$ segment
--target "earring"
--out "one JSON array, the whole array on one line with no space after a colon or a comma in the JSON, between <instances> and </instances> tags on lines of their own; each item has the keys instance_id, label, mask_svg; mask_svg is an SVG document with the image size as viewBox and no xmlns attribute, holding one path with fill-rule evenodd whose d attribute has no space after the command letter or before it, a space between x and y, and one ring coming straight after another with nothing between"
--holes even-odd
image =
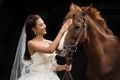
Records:
<instances>
[{"instance_id":1,"label":"earring","mask_svg":"<svg viewBox=\"0 0 120 80\"><path fill-rule=\"evenodd\" d=\"M36 32L33 33L36 34Z\"/></svg>"}]
</instances>

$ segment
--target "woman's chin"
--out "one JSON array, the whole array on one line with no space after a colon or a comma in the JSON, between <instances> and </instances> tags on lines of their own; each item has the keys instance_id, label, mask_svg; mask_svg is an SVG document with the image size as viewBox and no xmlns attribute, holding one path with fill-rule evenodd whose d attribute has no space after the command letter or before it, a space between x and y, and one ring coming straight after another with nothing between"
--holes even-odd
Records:
<instances>
[{"instance_id":1,"label":"woman's chin","mask_svg":"<svg viewBox=\"0 0 120 80\"><path fill-rule=\"evenodd\" d=\"M48 33L46 32L44 32L44 35Z\"/></svg>"}]
</instances>

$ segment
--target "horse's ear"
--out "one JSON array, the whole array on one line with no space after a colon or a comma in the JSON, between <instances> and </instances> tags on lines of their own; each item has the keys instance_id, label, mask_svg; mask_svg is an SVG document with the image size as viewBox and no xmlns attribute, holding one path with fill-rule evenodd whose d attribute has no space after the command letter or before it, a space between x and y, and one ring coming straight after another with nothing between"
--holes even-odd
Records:
<instances>
[{"instance_id":1,"label":"horse's ear","mask_svg":"<svg viewBox=\"0 0 120 80\"><path fill-rule=\"evenodd\" d=\"M81 10L79 6L78 6L73 3L71 3L70 8L70 10L73 10L77 9Z\"/></svg>"},{"instance_id":2,"label":"horse's ear","mask_svg":"<svg viewBox=\"0 0 120 80\"><path fill-rule=\"evenodd\" d=\"M75 8L75 4L73 3L71 3L70 8L70 10L74 10Z\"/></svg>"},{"instance_id":3,"label":"horse's ear","mask_svg":"<svg viewBox=\"0 0 120 80\"><path fill-rule=\"evenodd\" d=\"M88 11L92 8L93 4L92 4L88 7Z\"/></svg>"},{"instance_id":4,"label":"horse's ear","mask_svg":"<svg viewBox=\"0 0 120 80\"><path fill-rule=\"evenodd\" d=\"M92 4L84 10L82 14L85 15L91 10L93 4Z\"/></svg>"},{"instance_id":5,"label":"horse's ear","mask_svg":"<svg viewBox=\"0 0 120 80\"><path fill-rule=\"evenodd\" d=\"M86 13L89 12L93 5L94 4L92 4L88 7L87 8L85 11Z\"/></svg>"}]
</instances>

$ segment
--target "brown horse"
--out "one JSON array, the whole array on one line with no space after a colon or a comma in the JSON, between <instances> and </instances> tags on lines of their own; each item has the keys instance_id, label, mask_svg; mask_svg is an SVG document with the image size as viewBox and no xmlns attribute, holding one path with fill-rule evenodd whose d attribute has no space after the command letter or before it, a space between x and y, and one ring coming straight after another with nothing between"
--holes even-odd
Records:
<instances>
[{"instance_id":1,"label":"brown horse","mask_svg":"<svg viewBox=\"0 0 120 80\"><path fill-rule=\"evenodd\" d=\"M73 19L73 23L71 25L69 29L66 33L62 41L65 43L63 43L65 50L69 51L70 50L71 50L69 46L75 46L78 44L79 44L83 45L84 49L85 52L88 60L87 73L87 79L90 80L120 80L120 60L120 40L114 35L113 34L111 30L107 27L106 22L100 15L100 13L97 9L90 6L91 7L80 7L74 4L71 4L70 9L70 10L65 18L65 20L72 18ZM62 43L61 41L60 43Z\"/></svg>"}]
</instances>

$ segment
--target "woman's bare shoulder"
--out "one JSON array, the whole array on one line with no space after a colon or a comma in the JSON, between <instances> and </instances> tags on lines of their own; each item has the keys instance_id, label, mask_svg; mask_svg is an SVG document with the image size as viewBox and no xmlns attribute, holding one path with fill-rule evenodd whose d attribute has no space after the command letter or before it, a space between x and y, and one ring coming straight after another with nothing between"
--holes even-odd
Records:
<instances>
[{"instance_id":1,"label":"woman's bare shoulder","mask_svg":"<svg viewBox=\"0 0 120 80\"><path fill-rule=\"evenodd\" d=\"M46 41L51 44L53 42L50 40L45 39L45 41Z\"/></svg>"},{"instance_id":2,"label":"woman's bare shoulder","mask_svg":"<svg viewBox=\"0 0 120 80\"><path fill-rule=\"evenodd\" d=\"M29 47L35 44L36 43L32 40L29 40L27 43L28 47Z\"/></svg>"}]
</instances>

